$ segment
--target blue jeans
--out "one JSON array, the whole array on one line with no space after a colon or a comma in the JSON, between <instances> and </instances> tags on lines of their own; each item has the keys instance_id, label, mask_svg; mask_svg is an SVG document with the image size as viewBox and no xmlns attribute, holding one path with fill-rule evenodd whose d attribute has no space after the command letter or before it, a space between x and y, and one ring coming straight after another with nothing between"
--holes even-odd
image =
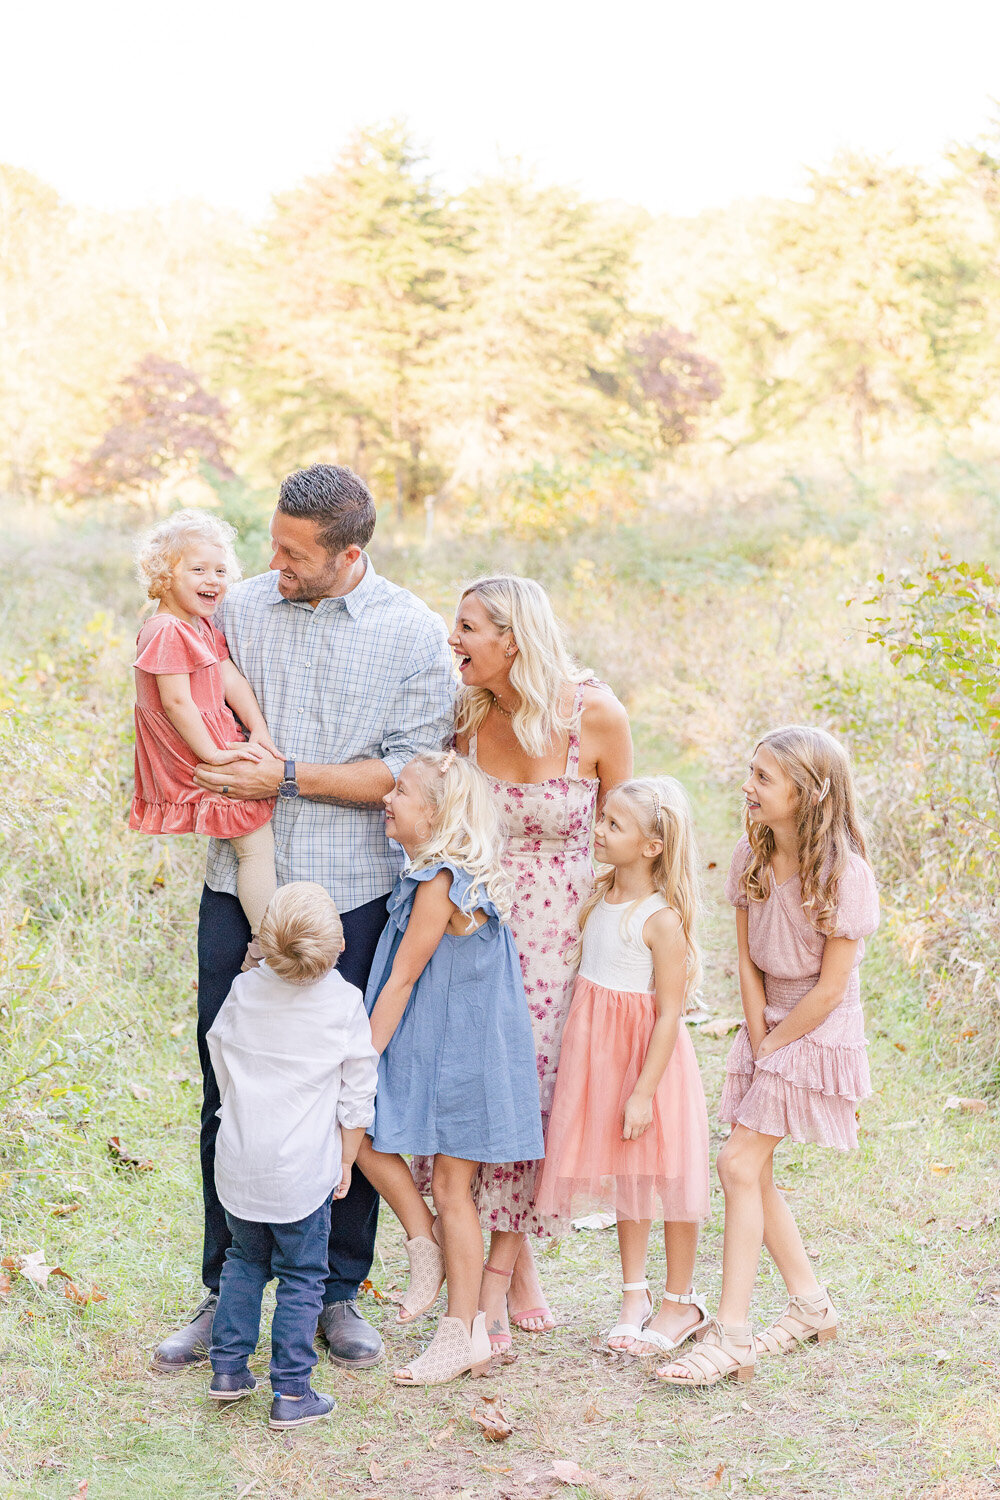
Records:
<instances>
[{"instance_id":1,"label":"blue jeans","mask_svg":"<svg viewBox=\"0 0 1000 1500\"><path fill-rule=\"evenodd\" d=\"M227 1217L217 1196L214 1167L220 1096L207 1048L207 1035L238 973L250 938L249 925L237 896L216 892L205 886L202 893L198 932L198 1047L203 1077L200 1148L204 1212L203 1284L211 1291L217 1291L230 1236ZM354 1298L370 1270L374 1254L379 1198L374 1189L355 1166L347 1196L333 1204L329 1245L329 1270L322 1300L325 1304ZM342 914L346 947L337 968L347 981L365 991L377 943L388 917L385 896Z\"/></svg>"},{"instance_id":2,"label":"blue jeans","mask_svg":"<svg viewBox=\"0 0 1000 1500\"><path fill-rule=\"evenodd\" d=\"M329 1196L319 1208L302 1220L283 1224L250 1223L226 1212L226 1219L232 1237L221 1273L218 1306L214 1315L210 1356L215 1373L238 1374L247 1369L247 1362L257 1345L264 1287L270 1279L277 1277L276 1306L272 1322L270 1375L273 1391L290 1396L304 1396L310 1388L310 1374L317 1358L313 1344L327 1273L331 1204Z\"/></svg>"}]
</instances>

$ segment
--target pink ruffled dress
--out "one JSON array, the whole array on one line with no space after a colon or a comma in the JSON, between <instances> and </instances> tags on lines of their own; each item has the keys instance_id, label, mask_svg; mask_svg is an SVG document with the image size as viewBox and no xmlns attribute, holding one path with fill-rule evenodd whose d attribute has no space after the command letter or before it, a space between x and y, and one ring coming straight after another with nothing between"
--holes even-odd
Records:
<instances>
[{"instance_id":1,"label":"pink ruffled dress","mask_svg":"<svg viewBox=\"0 0 1000 1500\"><path fill-rule=\"evenodd\" d=\"M216 796L196 785L192 775L199 760L178 733L162 708L156 679L158 675L189 674L192 698L215 745L221 750L244 735L226 703L220 663L230 656L223 634L207 619L198 628L166 612L148 618L139 632L134 666L136 687L135 728L135 791L128 826L148 834L196 833L223 838L239 837L264 825L272 815L274 799L240 801Z\"/></svg>"},{"instance_id":2,"label":"pink ruffled dress","mask_svg":"<svg viewBox=\"0 0 1000 1500\"><path fill-rule=\"evenodd\" d=\"M597 904L584 929L582 959L565 1028L536 1206L541 1213L566 1216L575 1205L598 1204L613 1209L618 1220L650 1220L659 1212L666 1222L702 1222L709 1207L709 1127L702 1081L688 1029L681 1023L673 1051L653 1098L653 1123L636 1141L622 1139L624 1109L643 1066L656 1018L652 955L641 934L648 917L668 904L655 893L637 905Z\"/></svg>"},{"instance_id":3,"label":"pink ruffled dress","mask_svg":"<svg viewBox=\"0 0 1000 1500\"><path fill-rule=\"evenodd\" d=\"M879 920L879 903L874 873L860 855L852 853L840 883L836 936L859 941L858 952L843 1001L817 1028L757 1062L753 1056L745 1023L740 1029L728 1057L719 1118L761 1133L848 1150L857 1147L856 1106L871 1093L858 970L865 951L865 940L876 930ZM749 902L739 882L749 862L750 844L744 836L735 849L726 883L726 897L733 906L748 910L749 955L763 975L766 1001L765 1020L768 1030L777 1025L819 980L826 939L811 923L803 908L798 874L778 885L772 878L769 896L765 902Z\"/></svg>"}]
</instances>

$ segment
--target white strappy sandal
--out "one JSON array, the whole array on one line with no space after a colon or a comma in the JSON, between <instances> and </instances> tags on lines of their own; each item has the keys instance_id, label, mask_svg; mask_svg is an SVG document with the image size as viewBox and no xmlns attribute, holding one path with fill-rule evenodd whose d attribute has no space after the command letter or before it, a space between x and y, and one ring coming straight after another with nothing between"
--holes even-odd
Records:
<instances>
[{"instance_id":1,"label":"white strappy sandal","mask_svg":"<svg viewBox=\"0 0 1000 1500\"><path fill-rule=\"evenodd\" d=\"M708 1326L709 1318L706 1304L692 1287L692 1292L683 1295L664 1290L662 1299L675 1304L695 1307L700 1315L700 1321L684 1331L678 1339L672 1341L666 1336L647 1326L653 1313L643 1326L638 1341L651 1347L640 1350L630 1350L639 1358L652 1357L659 1353L670 1353L695 1337L700 1331Z\"/></svg>"},{"instance_id":2,"label":"white strappy sandal","mask_svg":"<svg viewBox=\"0 0 1000 1500\"><path fill-rule=\"evenodd\" d=\"M622 1339L626 1338L637 1340L644 1337L643 1326L625 1323L619 1323L609 1330L605 1337L605 1342L614 1353L626 1353L630 1350L616 1348L609 1342L613 1339ZM645 1291L649 1308L645 1320L652 1316L653 1305L649 1290L648 1280L636 1283L623 1283L622 1288L623 1292Z\"/></svg>"}]
</instances>

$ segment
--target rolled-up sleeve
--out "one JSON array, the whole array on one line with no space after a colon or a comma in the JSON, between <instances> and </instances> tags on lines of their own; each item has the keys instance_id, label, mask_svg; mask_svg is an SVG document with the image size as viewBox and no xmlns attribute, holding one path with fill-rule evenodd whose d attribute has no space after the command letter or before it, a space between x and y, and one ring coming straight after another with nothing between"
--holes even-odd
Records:
<instances>
[{"instance_id":1,"label":"rolled-up sleeve","mask_svg":"<svg viewBox=\"0 0 1000 1500\"><path fill-rule=\"evenodd\" d=\"M372 1044L369 1018L360 1002L344 1035L344 1055L341 1067L341 1083L336 1118L343 1129L368 1128L374 1120L374 1107L377 1079L378 1056Z\"/></svg>"},{"instance_id":2,"label":"rolled-up sleeve","mask_svg":"<svg viewBox=\"0 0 1000 1500\"><path fill-rule=\"evenodd\" d=\"M382 759L395 779L406 764L418 753L441 749L452 733L455 684L453 661L443 622L435 616L428 619L406 665L405 673L394 694L386 718L387 729L382 742Z\"/></svg>"}]
</instances>

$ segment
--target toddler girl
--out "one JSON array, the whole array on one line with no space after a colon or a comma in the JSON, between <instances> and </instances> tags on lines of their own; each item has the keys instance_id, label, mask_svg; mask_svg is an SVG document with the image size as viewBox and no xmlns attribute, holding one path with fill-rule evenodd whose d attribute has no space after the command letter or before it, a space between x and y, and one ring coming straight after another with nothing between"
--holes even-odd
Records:
<instances>
[{"instance_id":1,"label":"toddler girl","mask_svg":"<svg viewBox=\"0 0 1000 1500\"><path fill-rule=\"evenodd\" d=\"M389 921L375 954L367 994L374 1046L381 1055L374 1132L358 1156L359 1167L393 1209L406 1231L412 1276L399 1321L409 1321L432 1307L447 1272L448 1304L430 1347L394 1376L399 1384L439 1384L470 1370L476 1376L487 1372L492 1351L483 1314L477 1308L483 1261L483 1238L471 1189L479 1164L540 1159L543 1147L534 1045L518 955L506 921L513 890L500 865L504 847L500 817L483 774L452 751L419 755L406 766L385 801L387 835L402 846L409 860L389 900ZM436 1221L399 1153L433 1155L431 1190L438 1217Z\"/></svg>"},{"instance_id":2,"label":"toddler girl","mask_svg":"<svg viewBox=\"0 0 1000 1500\"><path fill-rule=\"evenodd\" d=\"M702 1327L708 1314L691 1286L700 1223L708 1214L708 1123L704 1093L694 1051L681 1017L701 972L694 930L697 911L696 851L689 804L680 784L668 776L628 781L611 791L595 831L595 858L605 866L581 912L581 964L565 1029L536 1205L542 1213L568 1216L574 1193L598 1198L615 1206L623 1275L623 1317L607 1336L609 1347L644 1356L678 1347ZM647 1246L657 1197L662 1205L667 1272L665 1293L655 1313L646 1278Z\"/></svg>"},{"instance_id":3,"label":"toddler girl","mask_svg":"<svg viewBox=\"0 0 1000 1500\"><path fill-rule=\"evenodd\" d=\"M141 627L137 640L135 731L135 792L129 820L131 828L150 834L196 833L230 839L238 860L237 891L254 936L276 886L271 821L274 799L239 800L215 796L196 785L192 775L198 763L222 766L243 759L259 759L263 752L277 755L252 689L230 660L224 637L211 620L230 583L239 580L240 570L232 545L235 529L204 511L178 510L144 537L137 558L139 576L158 609ZM250 734L246 744L234 712Z\"/></svg>"},{"instance_id":4,"label":"toddler girl","mask_svg":"<svg viewBox=\"0 0 1000 1500\"><path fill-rule=\"evenodd\" d=\"M784 1138L847 1149L857 1146L856 1105L870 1093L858 970L868 938L879 922L878 897L858 816L850 761L842 747L824 730L790 725L767 734L756 747L744 787L746 833L736 848L725 887L735 909L744 1022L729 1055L720 1116L734 1127L716 1163L726 1200L722 1291L718 1313L694 1351L657 1373L673 1385L707 1385L729 1376L750 1380L756 1356L787 1351L803 1341L835 1338L838 1316L825 1289L819 1286L792 1215L773 1179L773 1154ZM763 1241L774 1260L791 1296L784 1314L755 1340L747 1317Z\"/></svg>"}]
</instances>

